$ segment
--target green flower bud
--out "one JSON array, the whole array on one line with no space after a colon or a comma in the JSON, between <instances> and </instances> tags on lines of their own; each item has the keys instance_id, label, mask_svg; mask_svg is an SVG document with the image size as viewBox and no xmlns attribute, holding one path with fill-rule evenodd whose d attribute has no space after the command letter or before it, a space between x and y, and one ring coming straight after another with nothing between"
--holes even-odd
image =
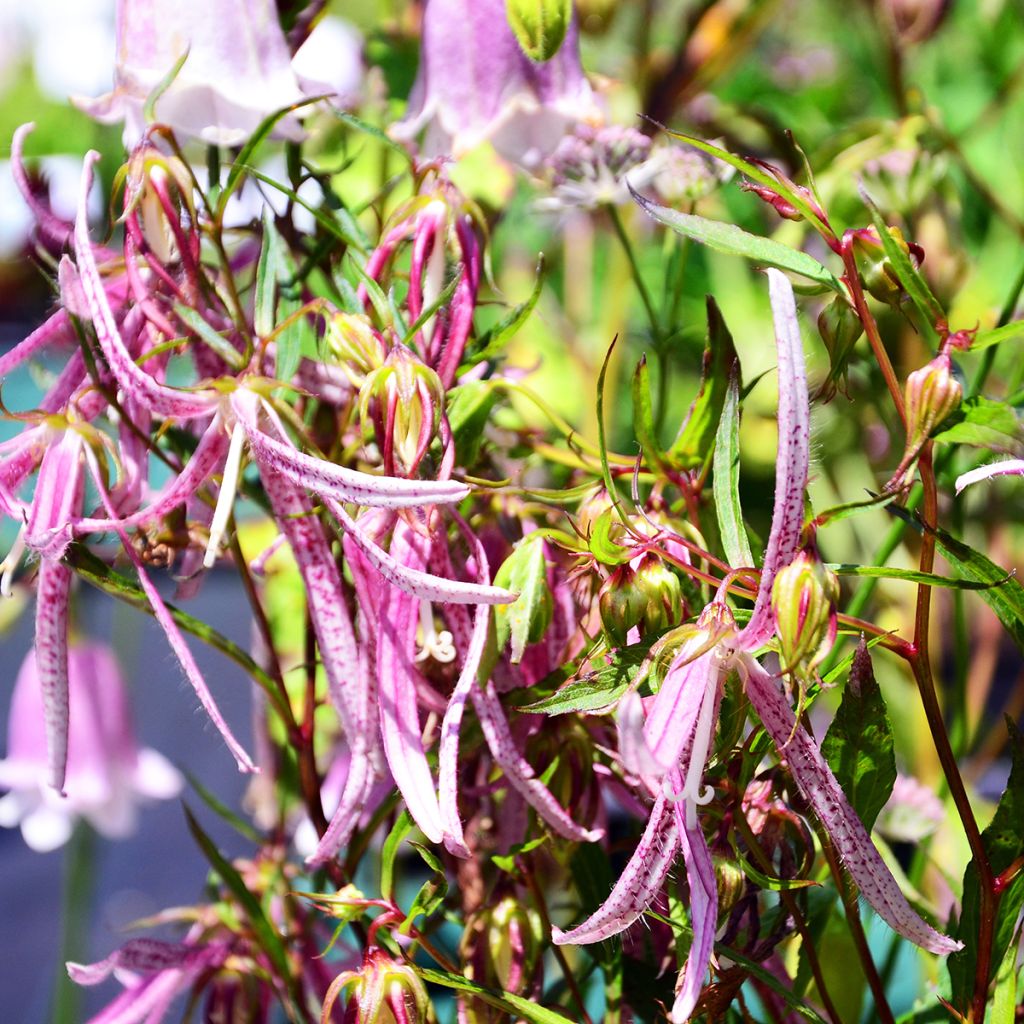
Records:
<instances>
[{"instance_id":1,"label":"green flower bud","mask_svg":"<svg viewBox=\"0 0 1024 1024\"><path fill-rule=\"evenodd\" d=\"M507 896L493 906L481 910L470 916L459 947L466 977L480 984L518 994L524 994L533 986L538 977L541 961L543 927L538 914L515 896Z\"/></svg>"},{"instance_id":2,"label":"green flower bud","mask_svg":"<svg viewBox=\"0 0 1024 1024\"><path fill-rule=\"evenodd\" d=\"M628 563L616 568L601 586L598 596L599 613L605 630L615 645L626 645L629 631L640 624L647 610L648 596L638 584L634 571Z\"/></svg>"},{"instance_id":3,"label":"green flower bud","mask_svg":"<svg viewBox=\"0 0 1024 1024\"><path fill-rule=\"evenodd\" d=\"M890 305L897 305L904 294L901 282L887 257L877 231L872 227L854 232L853 247L859 259L861 276L866 290L875 298ZM893 226L888 229L893 239L916 265L923 260L923 251L919 246L907 242L898 227Z\"/></svg>"},{"instance_id":4,"label":"green flower bud","mask_svg":"<svg viewBox=\"0 0 1024 1024\"><path fill-rule=\"evenodd\" d=\"M718 897L720 919L729 914L743 896L746 888L746 878L743 871L735 861L719 856L714 856L713 860Z\"/></svg>"},{"instance_id":5,"label":"green flower bud","mask_svg":"<svg viewBox=\"0 0 1024 1024\"><path fill-rule=\"evenodd\" d=\"M552 58L558 51L565 37L572 18L572 0L506 0L506 11L507 19L524 53L534 62L543 62Z\"/></svg>"},{"instance_id":6,"label":"green flower bud","mask_svg":"<svg viewBox=\"0 0 1024 1024\"><path fill-rule=\"evenodd\" d=\"M367 376L360 391L360 412L363 418L372 418L387 472L395 472L396 464L408 474L413 473L424 455L438 427L444 404L445 392L437 373L421 361L406 347L397 345L388 355L381 366Z\"/></svg>"},{"instance_id":7,"label":"green flower bud","mask_svg":"<svg viewBox=\"0 0 1024 1024\"><path fill-rule=\"evenodd\" d=\"M834 380L845 378L846 370L855 345L863 332L863 326L855 311L843 297L837 297L822 310L817 321L819 332L829 353L831 370L830 377Z\"/></svg>"},{"instance_id":8,"label":"green flower bud","mask_svg":"<svg viewBox=\"0 0 1024 1024\"><path fill-rule=\"evenodd\" d=\"M948 354L942 353L925 366L910 374L905 385L905 400L907 420L907 446L916 450L926 441L936 427L960 405L963 393L961 385L952 372L952 362Z\"/></svg>"},{"instance_id":9,"label":"green flower bud","mask_svg":"<svg viewBox=\"0 0 1024 1024\"><path fill-rule=\"evenodd\" d=\"M387 356L387 350L382 337L372 326L369 318L361 314L337 313L328 320L324 338L327 349L335 359L355 386L359 387L367 376L382 366Z\"/></svg>"},{"instance_id":10,"label":"green flower bud","mask_svg":"<svg viewBox=\"0 0 1024 1024\"><path fill-rule=\"evenodd\" d=\"M786 672L810 673L825 656L834 639L836 624L836 606L839 596L839 578L822 563L813 544L809 544L800 551L791 563L777 572L772 589L772 605L776 618L776 630L780 645L783 668Z\"/></svg>"},{"instance_id":11,"label":"green flower bud","mask_svg":"<svg viewBox=\"0 0 1024 1024\"><path fill-rule=\"evenodd\" d=\"M635 585L646 598L646 603L642 617L642 625L645 632L661 633L678 624L682 616L683 604L682 590L679 579L656 553L648 552L642 558L635 572Z\"/></svg>"}]
</instances>

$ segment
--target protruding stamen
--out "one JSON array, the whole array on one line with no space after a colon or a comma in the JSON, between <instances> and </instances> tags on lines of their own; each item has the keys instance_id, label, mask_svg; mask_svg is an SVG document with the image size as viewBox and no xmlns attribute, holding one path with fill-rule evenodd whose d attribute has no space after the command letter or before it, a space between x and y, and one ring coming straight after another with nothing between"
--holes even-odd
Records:
<instances>
[{"instance_id":1,"label":"protruding stamen","mask_svg":"<svg viewBox=\"0 0 1024 1024\"><path fill-rule=\"evenodd\" d=\"M419 662L431 658L438 663L445 664L451 663L456 656L452 633L447 630L437 631L435 626L432 607L429 601L421 600L420 605L421 649L414 661Z\"/></svg>"},{"instance_id":2,"label":"protruding stamen","mask_svg":"<svg viewBox=\"0 0 1024 1024\"><path fill-rule=\"evenodd\" d=\"M232 430L231 439L223 473L221 485L210 530L209 539L203 563L205 569L212 568L218 553L234 503L240 473L242 450L245 434L241 421L236 421Z\"/></svg>"}]
</instances>

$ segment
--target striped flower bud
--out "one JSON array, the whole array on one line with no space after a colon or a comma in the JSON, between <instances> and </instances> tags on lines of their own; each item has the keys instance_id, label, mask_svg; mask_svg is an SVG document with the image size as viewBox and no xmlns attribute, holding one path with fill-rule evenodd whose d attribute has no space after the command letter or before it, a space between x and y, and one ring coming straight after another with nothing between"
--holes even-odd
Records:
<instances>
[{"instance_id":1,"label":"striped flower bud","mask_svg":"<svg viewBox=\"0 0 1024 1024\"><path fill-rule=\"evenodd\" d=\"M361 415L372 419L386 469L390 474L401 468L408 476L414 473L436 432L444 405L445 393L437 373L424 364L405 346L397 345L388 355L383 364L367 376L360 392Z\"/></svg>"},{"instance_id":2,"label":"striped flower bud","mask_svg":"<svg viewBox=\"0 0 1024 1024\"><path fill-rule=\"evenodd\" d=\"M636 585L646 600L642 617L642 625L645 632L662 633L678 624L682 618L683 600L680 580L657 554L648 551L642 558L635 571Z\"/></svg>"},{"instance_id":3,"label":"striped flower bud","mask_svg":"<svg viewBox=\"0 0 1024 1024\"><path fill-rule=\"evenodd\" d=\"M772 589L772 607L774 612L784 671L808 675L827 653L835 638L836 622L836 605L839 595L838 577L823 564L812 542L800 550L791 563L777 571Z\"/></svg>"},{"instance_id":4,"label":"striped flower bud","mask_svg":"<svg viewBox=\"0 0 1024 1024\"><path fill-rule=\"evenodd\" d=\"M327 349L340 365L355 387L361 386L365 378L383 365L387 357L387 350L383 338L373 327L368 317L364 315L338 312L328 320L324 338Z\"/></svg>"},{"instance_id":5,"label":"striped flower bud","mask_svg":"<svg viewBox=\"0 0 1024 1024\"><path fill-rule=\"evenodd\" d=\"M324 999L321 1021L330 1021L335 1003L340 995L347 994L348 999L342 1019L347 1024L422 1024L429 1019L429 998L423 982L413 966L397 960L381 948L372 948L366 954L360 970L345 971L334 979Z\"/></svg>"},{"instance_id":6,"label":"striped flower bud","mask_svg":"<svg viewBox=\"0 0 1024 1024\"><path fill-rule=\"evenodd\" d=\"M907 420L907 448L917 450L928 438L936 427L959 406L963 395L962 386L953 374L952 361L948 354L941 353L928 364L910 374L905 385L905 400Z\"/></svg>"},{"instance_id":7,"label":"striped flower bud","mask_svg":"<svg viewBox=\"0 0 1024 1024\"><path fill-rule=\"evenodd\" d=\"M620 646L626 644L629 632L640 624L647 609L648 597L638 584L635 572L628 563L616 568L601 586L598 596L599 612L604 629L615 644Z\"/></svg>"}]
</instances>

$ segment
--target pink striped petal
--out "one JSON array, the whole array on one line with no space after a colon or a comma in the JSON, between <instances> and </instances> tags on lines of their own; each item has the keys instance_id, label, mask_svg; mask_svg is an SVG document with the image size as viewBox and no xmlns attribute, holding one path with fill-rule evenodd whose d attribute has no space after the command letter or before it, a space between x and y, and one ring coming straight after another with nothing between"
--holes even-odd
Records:
<instances>
[{"instance_id":1,"label":"pink striped petal","mask_svg":"<svg viewBox=\"0 0 1024 1024\"><path fill-rule=\"evenodd\" d=\"M692 740L699 712L708 687L718 685L719 663L717 651L713 649L693 660L686 660L691 656L687 644L670 667L658 693L653 700L644 729L644 738L653 760L660 765L662 773L677 766L682 752L688 741Z\"/></svg>"},{"instance_id":2,"label":"pink striped petal","mask_svg":"<svg viewBox=\"0 0 1024 1024\"><path fill-rule=\"evenodd\" d=\"M37 672L42 695L47 745L48 784L63 795L67 764L69 708L68 673L68 613L72 571L58 561L45 558L40 561L36 603L35 642Z\"/></svg>"},{"instance_id":3,"label":"pink striped petal","mask_svg":"<svg viewBox=\"0 0 1024 1024\"><path fill-rule=\"evenodd\" d=\"M773 582L778 569L792 561L799 545L804 517L804 500L809 468L809 405L804 356L792 285L782 272L769 267L767 272L776 339L779 388L778 417L778 442L774 504L769 538L765 553L758 592L751 619L739 635L737 646L743 650L754 650L764 644L774 632L774 617L770 602Z\"/></svg>"},{"instance_id":4,"label":"pink striped petal","mask_svg":"<svg viewBox=\"0 0 1024 1024\"><path fill-rule=\"evenodd\" d=\"M778 681L750 656L744 656L738 663L751 704L788 765L792 778L814 811L867 902L898 933L926 950L941 955L960 949L962 944L936 931L913 910L871 840L859 817L851 806L816 744L802 727L797 726L795 716L782 692Z\"/></svg>"},{"instance_id":5,"label":"pink striped petal","mask_svg":"<svg viewBox=\"0 0 1024 1024\"><path fill-rule=\"evenodd\" d=\"M964 488L978 482L998 476L1009 475L1024 475L1024 460L1012 459L979 467L958 477L955 483L955 489L957 494L961 493Z\"/></svg>"},{"instance_id":6,"label":"pink striped petal","mask_svg":"<svg viewBox=\"0 0 1024 1024\"><path fill-rule=\"evenodd\" d=\"M571 944L582 945L602 941L623 931L637 921L658 896L679 851L679 839L668 799L659 794L637 847L606 900L589 918L567 933L558 928L552 928L552 940L559 945Z\"/></svg>"}]
</instances>

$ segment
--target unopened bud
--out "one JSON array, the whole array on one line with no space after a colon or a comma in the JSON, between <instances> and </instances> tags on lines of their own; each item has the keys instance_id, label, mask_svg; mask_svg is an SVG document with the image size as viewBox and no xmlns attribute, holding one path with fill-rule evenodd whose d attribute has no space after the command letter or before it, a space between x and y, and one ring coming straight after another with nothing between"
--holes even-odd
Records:
<instances>
[{"instance_id":1,"label":"unopened bud","mask_svg":"<svg viewBox=\"0 0 1024 1024\"><path fill-rule=\"evenodd\" d=\"M381 367L387 357L387 350L383 338L373 327L368 317L362 314L336 313L328 320L324 340L328 350L355 386L359 388L368 375Z\"/></svg>"},{"instance_id":2,"label":"unopened bud","mask_svg":"<svg viewBox=\"0 0 1024 1024\"><path fill-rule=\"evenodd\" d=\"M334 1005L340 995L347 993L346 1011L343 1018L346 1024L424 1024L428 1020L429 1002L428 994L418 972L410 964L393 959L384 949L373 948L366 953L361 970L343 972L332 983L324 999L321 1021L330 1021Z\"/></svg>"},{"instance_id":3,"label":"unopened bud","mask_svg":"<svg viewBox=\"0 0 1024 1024\"><path fill-rule=\"evenodd\" d=\"M746 889L746 878L740 866L732 859L716 856L713 859L720 915L728 915L742 897Z\"/></svg>"},{"instance_id":4,"label":"unopened bud","mask_svg":"<svg viewBox=\"0 0 1024 1024\"><path fill-rule=\"evenodd\" d=\"M642 558L635 571L635 584L646 600L641 623L645 632L660 633L678 624L682 616L683 603L681 586L678 578L657 554L648 551Z\"/></svg>"},{"instance_id":5,"label":"unopened bud","mask_svg":"<svg viewBox=\"0 0 1024 1024\"><path fill-rule=\"evenodd\" d=\"M839 578L823 564L813 544L809 544L800 551L791 563L777 572L772 589L772 605L776 618L776 626L784 671L808 673L824 658L834 639L836 626L836 606L839 596Z\"/></svg>"},{"instance_id":6,"label":"unopened bud","mask_svg":"<svg viewBox=\"0 0 1024 1024\"><path fill-rule=\"evenodd\" d=\"M863 326L855 311L843 297L837 297L822 309L817 321L818 328L830 357L830 371L828 381L824 390L826 399L834 394L837 382L845 383L849 362L852 356L855 344L863 332Z\"/></svg>"},{"instance_id":7,"label":"unopened bud","mask_svg":"<svg viewBox=\"0 0 1024 1024\"><path fill-rule=\"evenodd\" d=\"M741 189L754 193L765 202L772 206L779 215L785 219L795 221L803 220L803 214L793 205L776 191L767 186L744 181L741 185Z\"/></svg>"},{"instance_id":8,"label":"unopened bud","mask_svg":"<svg viewBox=\"0 0 1024 1024\"><path fill-rule=\"evenodd\" d=\"M599 613L605 630L614 643L620 646L626 644L629 631L640 624L647 609L648 597L637 583L636 574L628 563L617 567L601 586L598 597Z\"/></svg>"},{"instance_id":9,"label":"unopened bud","mask_svg":"<svg viewBox=\"0 0 1024 1024\"><path fill-rule=\"evenodd\" d=\"M543 62L552 58L558 51L565 37L572 18L572 0L506 0L506 13L508 21L524 53L534 62Z\"/></svg>"},{"instance_id":10,"label":"unopened bud","mask_svg":"<svg viewBox=\"0 0 1024 1024\"><path fill-rule=\"evenodd\" d=\"M150 254L163 264L176 263L181 257L178 239L191 231L194 250L198 255L199 242L194 230L195 218L192 183L187 170L177 157L167 155L151 145L142 144L132 152L124 169L125 179L124 212L129 231L135 233L136 243L144 243Z\"/></svg>"},{"instance_id":11,"label":"unopened bud","mask_svg":"<svg viewBox=\"0 0 1024 1024\"><path fill-rule=\"evenodd\" d=\"M882 242L874 226L853 232L853 249L859 258L860 274L866 289L874 298L891 305L897 305L902 297L904 289L891 263L885 254ZM916 267L923 261L925 251L917 244L907 242L898 227L888 227L889 234Z\"/></svg>"},{"instance_id":12,"label":"unopened bud","mask_svg":"<svg viewBox=\"0 0 1024 1024\"><path fill-rule=\"evenodd\" d=\"M907 447L916 451L928 438L936 427L959 406L963 393L961 385L953 373L952 362L948 354L942 352L928 364L910 374L905 385L905 401L907 421Z\"/></svg>"},{"instance_id":13,"label":"unopened bud","mask_svg":"<svg viewBox=\"0 0 1024 1024\"><path fill-rule=\"evenodd\" d=\"M460 946L466 976L477 983L521 995L534 986L541 963L541 939L544 931L538 914L516 897L506 896L495 905L470 916Z\"/></svg>"},{"instance_id":14,"label":"unopened bud","mask_svg":"<svg viewBox=\"0 0 1024 1024\"><path fill-rule=\"evenodd\" d=\"M390 472L395 469L395 459L407 474L413 473L423 457L438 427L444 404L445 392L437 373L422 362L406 347L399 345L390 352L382 365L367 376L360 391L361 416L372 418L386 469Z\"/></svg>"}]
</instances>

